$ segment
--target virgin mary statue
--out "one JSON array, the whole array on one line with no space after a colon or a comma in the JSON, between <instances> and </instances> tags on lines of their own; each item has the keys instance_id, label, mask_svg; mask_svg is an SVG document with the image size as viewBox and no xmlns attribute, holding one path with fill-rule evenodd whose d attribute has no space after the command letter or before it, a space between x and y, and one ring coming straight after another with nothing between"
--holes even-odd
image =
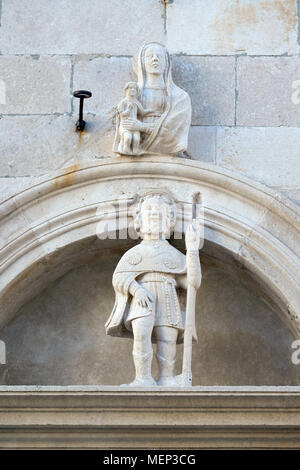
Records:
<instances>
[{"instance_id":1,"label":"virgin mary statue","mask_svg":"<svg viewBox=\"0 0 300 470\"><path fill-rule=\"evenodd\" d=\"M127 133L127 137L140 133L139 146L131 149L130 155L155 154L162 154L173 155L184 151L187 147L188 134L191 121L191 104L189 96L186 92L174 84L172 77L170 56L166 48L158 43L150 43L143 46L139 54L137 67L138 81L138 100L142 108L148 112L138 114L134 117L117 113L117 123L114 147L115 152L120 153L120 142L121 134Z\"/></svg>"}]
</instances>

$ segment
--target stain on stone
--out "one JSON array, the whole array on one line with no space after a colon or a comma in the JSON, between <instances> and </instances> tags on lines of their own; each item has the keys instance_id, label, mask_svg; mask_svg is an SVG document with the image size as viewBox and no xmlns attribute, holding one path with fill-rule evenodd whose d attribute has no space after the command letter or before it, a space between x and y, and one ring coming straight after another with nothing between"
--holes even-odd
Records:
<instances>
[{"instance_id":1,"label":"stain on stone","mask_svg":"<svg viewBox=\"0 0 300 470\"><path fill-rule=\"evenodd\" d=\"M76 172L79 168L79 164L73 164L65 169L66 174L56 177L55 180L55 187L56 189L60 189L68 186L71 185L74 180L76 176Z\"/></svg>"},{"instance_id":2,"label":"stain on stone","mask_svg":"<svg viewBox=\"0 0 300 470\"><path fill-rule=\"evenodd\" d=\"M244 25L248 28L251 28L251 25L258 23L259 19L257 16L256 5L251 4L241 5L240 4L239 0L237 0L235 4L229 7L225 8L222 12L216 19L212 25L212 30L216 31L216 38L218 42L222 43L226 42L228 46L232 49L234 49L234 43L233 36L237 28Z\"/></svg>"},{"instance_id":3,"label":"stain on stone","mask_svg":"<svg viewBox=\"0 0 300 470\"><path fill-rule=\"evenodd\" d=\"M273 2L263 1L261 5L265 11L277 13L277 19L281 21L286 33L289 33L293 29L297 28L297 14L296 9L295 0L273 0Z\"/></svg>"},{"instance_id":4,"label":"stain on stone","mask_svg":"<svg viewBox=\"0 0 300 470\"><path fill-rule=\"evenodd\" d=\"M212 28L215 32L216 40L222 44L226 43L227 46L233 49L237 49L237 35L241 33L241 41L247 41L242 36L242 32L249 31L259 24L264 22L264 16L272 15L278 22L278 26L281 26L286 36L286 41L289 41L289 35L297 26L297 16L295 0L265 0L259 1L256 5L249 1L241 4L240 0L236 0L232 5L227 7L219 14L211 25ZM243 43L238 46L238 50L244 50Z\"/></svg>"},{"instance_id":5,"label":"stain on stone","mask_svg":"<svg viewBox=\"0 0 300 470\"><path fill-rule=\"evenodd\" d=\"M83 141L83 137L84 131L79 131L77 129L78 140L77 142L78 150L81 146Z\"/></svg>"}]
</instances>

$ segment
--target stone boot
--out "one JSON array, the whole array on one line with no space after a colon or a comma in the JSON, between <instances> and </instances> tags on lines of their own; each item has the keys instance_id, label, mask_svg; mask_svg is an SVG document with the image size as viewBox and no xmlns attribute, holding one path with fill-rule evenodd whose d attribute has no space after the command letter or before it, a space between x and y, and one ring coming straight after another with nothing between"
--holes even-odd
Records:
<instances>
[{"instance_id":1,"label":"stone boot","mask_svg":"<svg viewBox=\"0 0 300 470\"><path fill-rule=\"evenodd\" d=\"M133 351L133 356L136 374L135 380L128 385L133 386L146 386L144 387L156 385L156 383L152 376L151 372L151 368L153 353L152 351L146 354L138 354Z\"/></svg>"},{"instance_id":2,"label":"stone boot","mask_svg":"<svg viewBox=\"0 0 300 470\"><path fill-rule=\"evenodd\" d=\"M157 383L157 385L162 386L176 386L177 384L176 378L175 375L175 360L169 360L165 358L159 354L156 355L159 367L159 377Z\"/></svg>"}]
</instances>

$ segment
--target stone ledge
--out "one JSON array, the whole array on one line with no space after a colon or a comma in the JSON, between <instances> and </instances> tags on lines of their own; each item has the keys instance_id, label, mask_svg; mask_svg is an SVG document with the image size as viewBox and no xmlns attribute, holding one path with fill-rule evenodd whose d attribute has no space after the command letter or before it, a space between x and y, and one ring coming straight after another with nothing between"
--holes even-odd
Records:
<instances>
[{"instance_id":1,"label":"stone ledge","mask_svg":"<svg viewBox=\"0 0 300 470\"><path fill-rule=\"evenodd\" d=\"M158 390L138 388L132 389L117 387L82 386L64 387L24 387L0 387L0 448L108 448L277 448L300 448L300 387L194 387L187 389L174 389L162 387Z\"/></svg>"}]
</instances>

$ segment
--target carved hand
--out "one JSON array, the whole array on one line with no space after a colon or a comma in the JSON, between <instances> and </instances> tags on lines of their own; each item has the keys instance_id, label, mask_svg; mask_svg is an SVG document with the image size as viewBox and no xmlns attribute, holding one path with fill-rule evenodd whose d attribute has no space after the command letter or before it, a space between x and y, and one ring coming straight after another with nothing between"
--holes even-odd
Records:
<instances>
[{"instance_id":1,"label":"carved hand","mask_svg":"<svg viewBox=\"0 0 300 470\"><path fill-rule=\"evenodd\" d=\"M143 129L143 123L136 119L132 118L127 118L122 124L125 129L129 131L142 131Z\"/></svg>"},{"instance_id":2,"label":"carved hand","mask_svg":"<svg viewBox=\"0 0 300 470\"><path fill-rule=\"evenodd\" d=\"M143 307L147 307L148 309L152 309L152 305L154 301L153 295L143 287L139 287L135 293L134 296L137 301L138 305L142 306Z\"/></svg>"},{"instance_id":3,"label":"carved hand","mask_svg":"<svg viewBox=\"0 0 300 470\"><path fill-rule=\"evenodd\" d=\"M144 123L136 119L132 118L127 118L122 124L123 128L129 131L133 132L135 131L146 132L148 133L152 131L154 127L154 125L150 123Z\"/></svg>"},{"instance_id":4,"label":"carved hand","mask_svg":"<svg viewBox=\"0 0 300 470\"><path fill-rule=\"evenodd\" d=\"M185 236L186 250L189 251L195 251L199 250L201 236L200 223L197 219L193 219L192 223L189 224L186 231Z\"/></svg>"}]
</instances>

